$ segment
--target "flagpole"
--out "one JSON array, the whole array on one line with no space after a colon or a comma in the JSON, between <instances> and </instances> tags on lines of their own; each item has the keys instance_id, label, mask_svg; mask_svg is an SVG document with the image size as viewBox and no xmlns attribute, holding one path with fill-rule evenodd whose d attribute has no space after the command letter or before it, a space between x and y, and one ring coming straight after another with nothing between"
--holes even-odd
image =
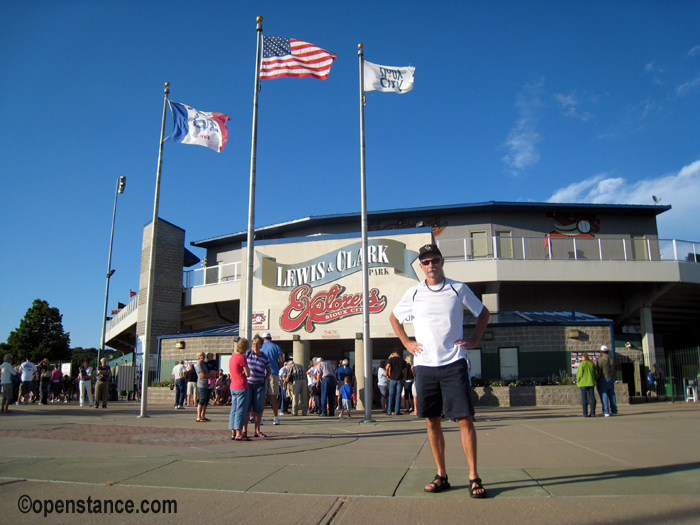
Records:
<instances>
[{"instance_id":1,"label":"flagpole","mask_svg":"<svg viewBox=\"0 0 700 525\"><path fill-rule=\"evenodd\" d=\"M259 15L256 19L257 23L257 43L255 76L254 99L252 131L251 151L248 228L247 237L247 263L246 286L246 306L244 316L242 320L245 336L250 342L252 339L252 310L253 288L254 242L255 193L257 136L258 104L262 39L262 27L263 17Z\"/></svg>"},{"instance_id":2,"label":"flagpole","mask_svg":"<svg viewBox=\"0 0 700 525\"><path fill-rule=\"evenodd\" d=\"M124 176L120 176L117 180L114 202L108 257L108 265L106 277L106 282L104 306L104 311L101 335L101 345L98 349L96 366L98 366L100 362L101 356L105 351L106 326L107 320L108 301L110 280L115 271L111 267L112 250L118 197L118 195L124 191L124 186L126 178Z\"/></svg>"},{"instance_id":3,"label":"flagpole","mask_svg":"<svg viewBox=\"0 0 700 525\"><path fill-rule=\"evenodd\" d=\"M155 263L156 253L155 249L157 238L157 228L161 174L165 123L168 100L169 88L170 83L165 81L164 98L158 160L154 202L153 217L151 225L151 240L149 254L149 273L147 289L147 300L144 326L145 336L144 334L143 354L141 400L140 415L137 417L144 418L149 417L147 414L147 395L149 366L150 344L152 325L153 293L153 286L155 279Z\"/></svg>"},{"instance_id":4,"label":"flagpole","mask_svg":"<svg viewBox=\"0 0 700 525\"><path fill-rule=\"evenodd\" d=\"M365 103L364 82L364 69L363 46L361 42L358 46L360 89L360 141L361 163L361 245L362 267L362 293L363 327L364 397L365 421L371 421L372 394L372 370L370 328L369 295L368 248L366 185L365 136L364 107Z\"/></svg>"}]
</instances>

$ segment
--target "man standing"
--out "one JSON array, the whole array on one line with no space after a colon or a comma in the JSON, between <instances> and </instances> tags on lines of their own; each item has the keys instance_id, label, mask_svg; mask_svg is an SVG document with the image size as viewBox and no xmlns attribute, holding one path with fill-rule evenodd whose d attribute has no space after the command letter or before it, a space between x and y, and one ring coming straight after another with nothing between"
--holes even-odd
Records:
<instances>
[{"instance_id":1,"label":"man standing","mask_svg":"<svg viewBox=\"0 0 700 525\"><path fill-rule=\"evenodd\" d=\"M109 395L109 390L111 374L110 368L107 364L107 358L102 358L97 368L97 376L95 386L95 408L99 408L100 400L102 400L102 405L103 409L106 409Z\"/></svg>"},{"instance_id":2,"label":"man standing","mask_svg":"<svg viewBox=\"0 0 700 525\"><path fill-rule=\"evenodd\" d=\"M186 406L194 406L195 404L196 391L198 378L197 372L196 372L192 363L188 363L185 375L187 383L187 387Z\"/></svg>"},{"instance_id":3,"label":"man standing","mask_svg":"<svg viewBox=\"0 0 700 525\"><path fill-rule=\"evenodd\" d=\"M597 364L602 373L601 377L598 381L597 387L603 407L604 417L609 417L618 413L616 402L615 386L616 372L614 360L609 354L609 349L607 345L601 345L602 356L598 359Z\"/></svg>"},{"instance_id":4,"label":"man standing","mask_svg":"<svg viewBox=\"0 0 700 525\"><path fill-rule=\"evenodd\" d=\"M386 372L389 379L389 396L387 414L401 415L400 409L403 387L406 376L405 362L399 355L398 350L394 350L390 356L388 362Z\"/></svg>"},{"instance_id":5,"label":"man standing","mask_svg":"<svg viewBox=\"0 0 700 525\"><path fill-rule=\"evenodd\" d=\"M307 377L303 367L291 359L288 365L288 380L292 386L292 415L297 416L301 408L303 417L307 415L308 407L309 403L308 394Z\"/></svg>"},{"instance_id":6,"label":"man standing","mask_svg":"<svg viewBox=\"0 0 700 525\"><path fill-rule=\"evenodd\" d=\"M468 381L466 361L462 357L462 350L476 347L489 321L489 311L465 284L445 277L443 270L444 262L440 251L436 245L428 244L419 249L420 266L426 276L426 280L408 289L389 317L392 327L404 346L414 357L415 382L417 394L418 416L426 418L428 436L438 472L433 481L424 488L426 492L436 493L450 488L445 463L445 443L441 423L441 415L443 410L446 418L456 420L460 426L461 442L469 466L470 497L483 498L487 495L477 471L477 440L473 422L474 411L467 387ZM478 319L471 339L464 341L463 336L463 320L464 310L468 310ZM416 340L409 338L403 326L412 317Z\"/></svg>"},{"instance_id":7,"label":"man standing","mask_svg":"<svg viewBox=\"0 0 700 525\"><path fill-rule=\"evenodd\" d=\"M92 369L86 360L79 369L79 404L81 407L85 405L86 397L89 406L93 406L93 400L91 386L91 381Z\"/></svg>"},{"instance_id":8,"label":"man standing","mask_svg":"<svg viewBox=\"0 0 700 525\"><path fill-rule=\"evenodd\" d=\"M269 332L265 332L262 336L264 342L260 351L269 358L270 374L267 380L266 392L269 397L273 413L273 425L279 425L279 398L280 390L279 371L283 361L283 355L279 346L271 341L272 336Z\"/></svg>"},{"instance_id":9,"label":"man standing","mask_svg":"<svg viewBox=\"0 0 700 525\"><path fill-rule=\"evenodd\" d=\"M187 380L185 376L186 372L186 368L184 364L184 360L181 360L175 364L172 371L172 375L174 379L176 395L175 404L175 409L184 409L185 398L186 396Z\"/></svg>"},{"instance_id":10,"label":"man standing","mask_svg":"<svg viewBox=\"0 0 700 525\"><path fill-rule=\"evenodd\" d=\"M334 371L331 365L319 357L316 364L316 371L317 381L320 386L320 390L321 416L326 416L333 417L334 413L336 400L335 396L336 386L336 379Z\"/></svg>"},{"instance_id":11,"label":"man standing","mask_svg":"<svg viewBox=\"0 0 700 525\"><path fill-rule=\"evenodd\" d=\"M24 404L28 404L29 395L32 389L32 384L37 368L30 360L29 356L27 356L25 362L20 365L19 370L21 374L21 380L20 397L17 403L18 406L24 397Z\"/></svg>"},{"instance_id":12,"label":"man standing","mask_svg":"<svg viewBox=\"0 0 700 525\"><path fill-rule=\"evenodd\" d=\"M2 394L2 408L1 413L10 413L9 406L13 397L13 389L12 376L16 376L19 372L11 365L13 357L10 353L5 354L3 362L1 366L2 372L1 371Z\"/></svg>"}]
</instances>

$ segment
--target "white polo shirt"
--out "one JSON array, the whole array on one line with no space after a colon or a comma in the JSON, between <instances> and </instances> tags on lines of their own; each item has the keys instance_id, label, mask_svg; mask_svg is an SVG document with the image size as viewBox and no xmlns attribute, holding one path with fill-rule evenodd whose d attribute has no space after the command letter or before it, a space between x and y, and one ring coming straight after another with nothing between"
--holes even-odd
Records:
<instances>
[{"instance_id":1,"label":"white polo shirt","mask_svg":"<svg viewBox=\"0 0 700 525\"><path fill-rule=\"evenodd\" d=\"M455 342L463 339L463 312L468 309L474 316L478 317L484 306L467 285L445 277L442 283L429 287L424 281L408 289L394 309L393 314L401 324L412 321L416 341L422 345L424 351L414 356L414 365L435 367L450 364L462 358L462 350Z\"/></svg>"}]
</instances>

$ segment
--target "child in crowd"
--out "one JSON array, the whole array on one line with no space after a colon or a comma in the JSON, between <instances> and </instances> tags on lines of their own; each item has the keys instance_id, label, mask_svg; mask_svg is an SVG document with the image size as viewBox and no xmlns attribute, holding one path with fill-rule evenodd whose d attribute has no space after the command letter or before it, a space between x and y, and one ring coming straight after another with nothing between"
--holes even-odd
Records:
<instances>
[{"instance_id":1,"label":"child in crowd","mask_svg":"<svg viewBox=\"0 0 700 525\"><path fill-rule=\"evenodd\" d=\"M340 393L342 398L342 402L341 411L339 417L341 419L343 418L343 414L347 411L347 419L351 418L352 401L354 394L354 389L352 385L352 377L348 375L344 380L344 384L340 388Z\"/></svg>"}]
</instances>

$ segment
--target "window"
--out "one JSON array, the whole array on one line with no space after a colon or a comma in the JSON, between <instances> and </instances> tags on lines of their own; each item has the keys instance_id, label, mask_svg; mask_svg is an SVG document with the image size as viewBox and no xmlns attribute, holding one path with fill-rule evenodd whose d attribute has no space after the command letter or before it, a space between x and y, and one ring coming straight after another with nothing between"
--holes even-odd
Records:
<instances>
[{"instance_id":1,"label":"window","mask_svg":"<svg viewBox=\"0 0 700 525\"><path fill-rule=\"evenodd\" d=\"M499 348L500 378L503 380L513 380L518 379L519 375L518 356L518 348L512 347L514 348Z\"/></svg>"},{"instance_id":2,"label":"window","mask_svg":"<svg viewBox=\"0 0 700 525\"><path fill-rule=\"evenodd\" d=\"M472 231L470 233L472 249L472 258L481 258L489 256L488 244L487 231Z\"/></svg>"},{"instance_id":3,"label":"window","mask_svg":"<svg viewBox=\"0 0 700 525\"><path fill-rule=\"evenodd\" d=\"M481 349L470 349L466 351L466 356L469 360L470 366L470 374L471 378L482 378L481 353Z\"/></svg>"},{"instance_id":4,"label":"window","mask_svg":"<svg viewBox=\"0 0 700 525\"><path fill-rule=\"evenodd\" d=\"M512 231L500 231L496 231L498 253L496 254L498 258L513 258L513 244Z\"/></svg>"},{"instance_id":5,"label":"window","mask_svg":"<svg viewBox=\"0 0 700 525\"><path fill-rule=\"evenodd\" d=\"M637 260L648 260L648 252L647 241L645 235L635 234L631 234L632 259Z\"/></svg>"}]
</instances>

